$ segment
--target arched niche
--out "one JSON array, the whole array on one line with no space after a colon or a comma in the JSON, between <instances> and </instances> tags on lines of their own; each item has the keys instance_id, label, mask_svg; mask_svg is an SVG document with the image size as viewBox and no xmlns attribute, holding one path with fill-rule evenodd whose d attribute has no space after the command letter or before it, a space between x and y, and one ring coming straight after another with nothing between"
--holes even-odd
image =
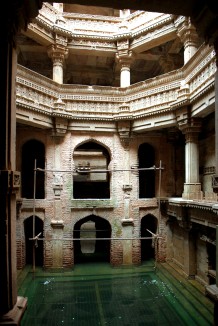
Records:
<instances>
[{"instance_id":1,"label":"arched niche","mask_svg":"<svg viewBox=\"0 0 218 326\"><path fill-rule=\"evenodd\" d=\"M31 216L25 220L24 223L25 244L26 261L26 265L33 265L33 263L37 266L43 266L43 257L44 255L43 250L44 246L43 244L43 240L37 240L37 242L31 239L36 236L40 233L39 239L44 237L43 236L43 232L44 224L42 220L39 217L35 216L36 217ZM34 227L35 233L33 236L33 224L34 222ZM34 257L35 255L35 262L33 262ZM33 253L34 250L34 255Z\"/></svg>"},{"instance_id":2,"label":"arched niche","mask_svg":"<svg viewBox=\"0 0 218 326\"><path fill-rule=\"evenodd\" d=\"M74 263L95 262L110 262L110 250L111 226L109 222L103 218L94 215L90 215L78 221L75 225L73 230L74 246ZM88 240L85 239L88 238Z\"/></svg>"},{"instance_id":3,"label":"arched niche","mask_svg":"<svg viewBox=\"0 0 218 326\"><path fill-rule=\"evenodd\" d=\"M157 230L157 221L156 217L150 214L148 214L141 219L141 237L144 238L148 237L149 239L141 239L141 261L147 261L151 259L155 259L155 251L154 240L151 238L149 237L152 237L152 234L148 231L150 231L155 234Z\"/></svg>"},{"instance_id":4,"label":"arched niche","mask_svg":"<svg viewBox=\"0 0 218 326\"><path fill-rule=\"evenodd\" d=\"M153 169L151 170L139 170L139 198L151 198L155 197L155 170ZM147 143L144 143L139 146L138 152L138 156L139 168L149 168L154 166L155 164L155 152L153 146Z\"/></svg>"},{"instance_id":5,"label":"arched niche","mask_svg":"<svg viewBox=\"0 0 218 326\"><path fill-rule=\"evenodd\" d=\"M110 198L110 176L108 172L101 172L108 169L110 158L109 154L106 148L99 144L93 141L89 141L82 144L77 147L74 152L73 157L75 168L76 166L77 173L74 174L73 183L73 199L86 199L90 198L97 199ZM100 172L90 173L91 170L99 171Z\"/></svg>"},{"instance_id":6,"label":"arched niche","mask_svg":"<svg viewBox=\"0 0 218 326\"><path fill-rule=\"evenodd\" d=\"M37 140L29 140L23 145L22 150L22 161L21 170L22 192L22 197L29 199L34 198L34 188L35 186L35 199L43 199L45 196L45 184L44 186L45 180L44 173L36 171L36 182L34 186L34 168L36 161L36 167L44 169L45 167L45 147L43 143Z\"/></svg>"}]
</instances>

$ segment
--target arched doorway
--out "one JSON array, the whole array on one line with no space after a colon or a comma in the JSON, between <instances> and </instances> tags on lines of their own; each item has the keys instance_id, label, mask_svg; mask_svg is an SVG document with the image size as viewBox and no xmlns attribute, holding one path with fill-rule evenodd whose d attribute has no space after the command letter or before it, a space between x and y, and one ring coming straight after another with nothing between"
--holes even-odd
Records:
<instances>
[{"instance_id":1,"label":"arched doorway","mask_svg":"<svg viewBox=\"0 0 218 326\"><path fill-rule=\"evenodd\" d=\"M151 233L156 233L157 227L157 220L153 215L149 214L145 216L144 216L141 221L141 237L151 237L152 235L149 231L153 232ZM147 261L155 258L155 252L154 243L153 239L142 239L141 242L141 261Z\"/></svg>"},{"instance_id":2,"label":"arched doorway","mask_svg":"<svg viewBox=\"0 0 218 326\"><path fill-rule=\"evenodd\" d=\"M100 262L110 262L110 248L111 228L110 223L106 220L100 217L93 215L91 215L85 218L84 218L76 223L74 227L73 235L74 241L74 263Z\"/></svg>"},{"instance_id":3,"label":"arched doorway","mask_svg":"<svg viewBox=\"0 0 218 326\"><path fill-rule=\"evenodd\" d=\"M83 172L74 174L73 185L73 196L75 199L96 198L96 199L103 198L110 198L110 176L108 172L102 173L88 173ZM89 141L79 146L75 149L73 157L75 166L77 170L83 171L84 169L101 170L107 170L110 160L109 152L101 145L93 141Z\"/></svg>"},{"instance_id":4,"label":"arched doorway","mask_svg":"<svg viewBox=\"0 0 218 326\"><path fill-rule=\"evenodd\" d=\"M28 240L32 238L33 238L33 216L31 216L25 220L24 223L25 242L26 254L26 264L28 265L32 265L33 263L33 245L36 243L32 241L34 240ZM38 240L34 249L35 251L35 265L38 266L43 266L43 240ZM43 236L43 228L44 224L42 220L39 217L35 216L35 235L37 235L41 232L40 238L44 237Z\"/></svg>"},{"instance_id":5,"label":"arched doorway","mask_svg":"<svg viewBox=\"0 0 218 326\"><path fill-rule=\"evenodd\" d=\"M22 190L22 197L30 199L34 197L34 171L35 161L36 159L37 168L45 169L45 148L44 144L39 141L35 140L30 140L23 145L22 150L22 164L21 168ZM45 196L44 173L40 172L36 172L36 188L35 198L39 199L43 199Z\"/></svg>"},{"instance_id":6,"label":"arched doorway","mask_svg":"<svg viewBox=\"0 0 218 326\"><path fill-rule=\"evenodd\" d=\"M155 197L155 171L153 170L141 170L143 171L139 171L139 198L151 198ZM139 146L138 154L139 168L149 168L154 166L155 164L155 154L154 149L151 145L147 143L144 143Z\"/></svg>"}]
</instances>

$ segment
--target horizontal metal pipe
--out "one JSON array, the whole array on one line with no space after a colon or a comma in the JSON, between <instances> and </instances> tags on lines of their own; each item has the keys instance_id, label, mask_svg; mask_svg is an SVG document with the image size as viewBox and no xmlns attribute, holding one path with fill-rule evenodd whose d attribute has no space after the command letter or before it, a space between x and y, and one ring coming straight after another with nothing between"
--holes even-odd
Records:
<instances>
[{"instance_id":1,"label":"horizontal metal pipe","mask_svg":"<svg viewBox=\"0 0 218 326\"><path fill-rule=\"evenodd\" d=\"M155 236L151 237L147 237L131 238L55 238L51 239L41 238L29 238L29 240L39 241L37 240L46 241L57 241L55 240L64 241L82 241L99 240L122 240L120 241L127 240L139 240L150 239L163 238L160 236Z\"/></svg>"},{"instance_id":2,"label":"horizontal metal pipe","mask_svg":"<svg viewBox=\"0 0 218 326\"><path fill-rule=\"evenodd\" d=\"M140 168L122 169L110 169L100 170L92 169L94 170L89 169L85 170L81 169L77 169L72 171L73 170L54 170L37 168L36 171L47 172L54 172L71 173L78 173L82 174L93 173L98 173L115 172L122 172L129 171L133 172L151 170L161 170L165 169L163 167L159 167L153 166L154 167L146 168Z\"/></svg>"}]
</instances>

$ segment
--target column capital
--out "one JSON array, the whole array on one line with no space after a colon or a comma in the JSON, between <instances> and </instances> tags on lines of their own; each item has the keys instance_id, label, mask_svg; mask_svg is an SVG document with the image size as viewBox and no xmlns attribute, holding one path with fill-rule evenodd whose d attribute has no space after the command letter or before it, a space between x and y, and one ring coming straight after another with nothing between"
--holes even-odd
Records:
<instances>
[{"instance_id":1,"label":"column capital","mask_svg":"<svg viewBox=\"0 0 218 326\"><path fill-rule=\"evenodd\" d=\"M177 34L183 43L185 48L188 46L193 46L197 48L199 44L199 37L196 31L196 30L195 26L191 23L191 19L188 17L182 17L182 19L177 20L175 24L177 28Z\"/></svg>"},{"instance_id":2,"label":"column capital","mask_svg":"<svg viewBox=\"0 0 218 326\"><path fill-rule=\"evenodd\" d=\"M58 62L62 64L63 64L65 58L66 59L68 55L68 49L65 47L61 45L57 44L52 44L54 45L49 46L48 51L48 55L53 61L54 62Z\"/></svg>"},{"instance_id":3,"label":"column capital","mask_svg":"<svg viewBox=\"0 0 218 326\"><path fill-rule=\"evenodd\" d=\"M191 118L187 120L186 123L183 124L179 126L179 129L183 132L181 133L185 134L186 142L196 142L198 139L199 132L201 131L202 123L202 119L200 118Z\"/></svg>"},{"instance_id":4,"label":"column capital","mask_svg":"<svg viewBox=\"0 0 218 326\"><path fill-rule=\"evenodd\" d=\"M135 57L135 55L133 51L127 50L121 50L116 53L116 60L121 66L122 67L130 67L131 64Z\"/></svg>"}]
</instances>

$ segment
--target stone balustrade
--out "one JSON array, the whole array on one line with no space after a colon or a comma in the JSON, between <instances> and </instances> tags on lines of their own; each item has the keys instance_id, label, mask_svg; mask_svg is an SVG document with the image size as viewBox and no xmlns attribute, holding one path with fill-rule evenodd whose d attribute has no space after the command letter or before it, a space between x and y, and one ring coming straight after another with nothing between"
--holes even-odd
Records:
<instances>
[{"instance_id":1,"label":"stone balustrade","mask_svg":"<svg viewBox=\"0 0 218 326\"><path fill-rule=\"evenodd\" d=\"M215 100L214 89L214 75L216 70L215 53L212 47L206 46L202 46L188 63L179 70L176 70L160 76L137 83L125 88L101 86L61 85L47 78L27 69L22 66L18 66L17 75L17 94L16 98L17 110L17 117L18 121L50 127L52 126L52 117L57 116L65 118L69 120L71 119L104 121L133 120L133 130L137 132L146 129L151 129L155 128L155 123L164 119L163 123L165 127L176 124L175 110L186 105L191 105L193 116L201 115ZM128 109L124 115L120 108L124 106L124 102ZM161 125L158 122L157 128Z\"/></svg>"}]
</instances>

